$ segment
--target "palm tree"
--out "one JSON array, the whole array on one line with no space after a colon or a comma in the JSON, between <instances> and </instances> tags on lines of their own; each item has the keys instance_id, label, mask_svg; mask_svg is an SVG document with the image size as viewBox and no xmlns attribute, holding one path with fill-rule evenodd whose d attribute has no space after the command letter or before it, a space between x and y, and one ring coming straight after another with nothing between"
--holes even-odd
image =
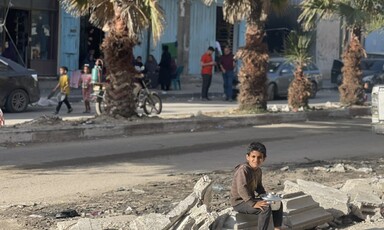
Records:
<instances>
[{"instance_id":1,"label":"palm tree","mask_svg":"<svg viewBox=\"0 0 384 230\"><path fill-rule=\"evenodd\" d=\"M295 63L295 68L294 78L289 87L288 92L288 105L291 110L296 111L301 107L308 108L308 100L312 92L311 83L308 79L304 74L303 69L306 65L310 63L311 58L308 52L310 46L311 40L310 36L306 34L298 34L295 32L291 32L287 38L286 45L287 43L287 47L285 51L285 56L289 62Z\"/></svg>"},{"instance_id":2,"label":"palm tree","mask_svg":"<svg viewBox=\"0 0 384 230\"><path fill-rule=\"evenodd\" d=\"M108 33L102 44L102 49L108 69L108 77L110 81L106 87L105 99L106 107L106 115L111 116L115 116L130 117L137 114L135 98L133 94L133 79L138 74L133 65L133 48L139 41L140 36L143 30L149 27L151 28L152 35L154 42L158 41L163 30L164 20L164 15L162 9L158 4L157 0L59 0L65 10L75 16L90 15L90 22L99 28L108 27Z\"/></svg>"},{"instance_id":3,"label":"palm tree","mask_svg":"<svg viewBox=\"0 0 384 230\"><path fill-rule=\"evenodd\" d=\"M362 82L362 73L360 67L360 60L365 56L365 52L360 43L361 38L364 32L368 32L384 25L384 5L382 0L305 0L300 4L303 11L299 18L302 23L305 30L311 30L319 19L325 19L336 16L343 18L343 25L348 32L349 43L346 48L343 55L344 68L342 69L343 75L343 84L339 87L340 97L340 102L344 105L356 105L364 103L364 92Z\"/></svg>"},{"instance_id":4,"label":"palm tree","mask_svg":"<svg viewBox=\"0 0 384 230\"><path fill-rule=\"evenodd\" d=\"M233 23L241 21L245 19L247 27L245 34L245 46L239 49L236 55L236 59L242 59L242 66L238 74L240 83L240 92L238 98L240 110L265 111L267 107L267 87L266 89L268 62L269 58L267 45L263 40L265 36L265 31L264 31L266 19L271 8L275 10L284 8L288 5L288 0L224 0L223 7L224 17L229 23ZM214 0L204 0L206 4L211 2Z\"/></svg>"}]
</instances>

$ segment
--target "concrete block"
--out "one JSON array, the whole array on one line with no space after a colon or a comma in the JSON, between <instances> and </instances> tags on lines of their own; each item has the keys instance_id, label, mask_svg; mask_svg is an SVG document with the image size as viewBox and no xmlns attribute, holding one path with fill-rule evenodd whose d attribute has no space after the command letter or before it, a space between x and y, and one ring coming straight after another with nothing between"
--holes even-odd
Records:
<instances>
[{"instance_id":1,"label":"concrete block","mask_svg":"<svg viewBox=\"0 0 384 230\"><path fill-rule=\"evenodd\" d=\"M329 212L336 218L340 217L344 215L347 215L350 211L348 207L349 199L348 195L344 192L331 187L325 186L321 184L314 182L307 181L299 179L296 179L300 189L305 193L311 195L314 200L320 204L320 206L324 208Z\"/></svg>"},{"instance_id":2,"label":"concrete block","mask_svg":"<svg viewBox=\"0 0 384 230\"><path fill-rule=\"evenodd\" d=\"M300 193L295 193L291 194L285 194L282 201L285 214L283 223L292 229L307 229L315 227L324 224L334 219L333 218L332 215L324 210L324 208L320 207L318 203L313 200L311 196L306 194Z\"/></svg>"},{"instance_id":3,"label":"concrete block","mask_svg":"<svg viewBox=\"0 0 384 230\"><path fill-rule=\"evenodd\" d=\"M366 219L369 214L371 216L375 214L375 209L379 207L383 202L377 194L375 194L374 189L372 185L373 180L361 179L352 179L346 181L344 185L340 190L345 192L349 195L351 199L350 204L351 208L351 212L356 216L362 219Z\"/></svg>"},{"instance_id":4,"label":"concrete block","mask_svg":"<svg viewBox=\"0 0 384 230\"><path fill-rule=\"evenodd\" d=\"M169 227L168 227L171 223L169 219L165 215L154 213L149 213L151 214L141 216L137 218L130 222L129 227L129 229L134 230L154 230L169 229Z\"/></svg>"},{"instance_id":5,"label":"concrete block","mask_svg":"<svg viewBox=\"0 0 384 230\"><path fill-rule=\"evenodd\" d=\"M384 178L375 178L373 179L372 180L372 187L375 193L383 200L384 200Z\"/></svg>"},{"instance_id":6,"label":"concrete block","mask_svg":"<svg viewBox=\"0 0 384 230\"><path fill-rule=\"evenodd\" d=\"M319 225L325 224L333 219L332 215L324 210L318 203L313 200L311 196L303 193L298 192L298 193L289 194L285 194L282 201L284 210L286 214L283 221L286 226L290 227L290 229L307 229L315 227Z\"/></svg>"},{"instance_id":7,"label":"concrete block","mask_svg":"<svg viewBox=\"0 0 384 230\"><path fill-rule=\"evenodd\" d=\"M230 215L230 214L233 210L233 208L232 207L221 211L218 214L218 216L215 221L212 225L212 230L222 230L224 228L224 224L227 220Z\"/></svg>"},{"instance_id":8,"label":"concrete block","mask_svg":"<svg viewBox=\"0 0 384 230\"><path fill-rule=\"evenodd\" d=\"M245 214L239 213L235 211L232 211L229 215L224 224L222 229L236 229L234 230L240 229L244 229L242 230L249 229L257 229L258 223L258 219L257 215L249 214ZM274 228L273 224L273 220L274 219L270 218L270 222L268 228L268 230L273 230Z\"/></svg>"},{"instance_id":9,"label":"concrete block","mask_svg":"<svg viewBox=\"0 0 384 230\"><path fill-rule=\"evenodd\" d=\"M288 199L284 199L283 202L284 212L288 215L293 215L297 213L303 212L312 209L317 208L319 207L319 203L315 202L311 196L309 195L303 195Z\"/></svg>"},{"instance_id":10,"label":"concrete block","mask_svg":"<svg viewBox=\"0 0 384 230\"><path fill-rule=\"evenodd\" d=\"M296 193L294 192L299 192L301 191L298 184L294 182L290 181L288 181L288 180L284 182L284 190L283 192L287 194Z\"/></svg>"},{"instance_id":11,"label":"concrete block","mask_svg":"<svg viewBox=\"0 0 384 230\"><path fill-rule=\"evenodd\" d=\"M65 221L57 223L57 228L60 230L101 230L103 229L98 219L94 219L84 218L83 219L67 221Z\"/></svg>"},{"instance_id":12,"label":"concrete block","mask_svg":"<svg viewBox=\"0 0 384 230\"><path fill-rule=\"evenodd\" d=\"M203 204L205 199L207 203L211 199L208 197L210 194L211 189L210 189L212 182L208 176L203 176L195 185L192 193L185 199L178 204L174 209L169 212L166 216L170 221L169 225L167 226L168 228L172 226L180 220L180 218L195 206L200 200ZM206 193L210 193L207 196Z\"/></svg>"},{"instance_id":13,"label":"concrete block","mask_svg":"<svg viewBox=\"0 0 384 230\"><path fill-rule=\"evenodd\" d=\"M324 210L324 209L320 207L317 207L312 209L303 211L304 212L296 212L295 214L291 215L285 216L284 220L284 224L293 230L298 229L310 229L328 222L332 221L333 219L332 215Z\"/></svg>"}]
</instances>

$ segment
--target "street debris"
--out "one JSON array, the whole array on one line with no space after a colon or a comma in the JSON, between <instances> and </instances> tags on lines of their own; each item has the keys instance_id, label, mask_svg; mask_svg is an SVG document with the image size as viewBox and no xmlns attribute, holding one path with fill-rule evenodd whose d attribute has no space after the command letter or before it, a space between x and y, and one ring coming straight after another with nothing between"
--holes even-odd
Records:
<instances>
[{"instance_id":1,"label":"street debris","mask_svg":"<svg viewBox=\"0 0 384 230\"><path fill-rule=\"evenodd\" d=\"M171 226L175 229L193 229L193 226L205 226L200 229L220 229L220 226L231 226L245 222L236 222L238 214L232 210L229 204L229 191L232 175L232 171L218 171L178 175L170 174L171 178L179 178L166 182L152 182L133 187L121 185L97 196L79 196L78 201L73 203L48 204L42 203L28 203L0 206L0 225L4 223L9 224L16 220L22 227L10 229L22 230L55 229L86 229L91 226L101 229L133 229L129 226L139 226L135 229L147 229L142 227L144 223L154 223L166 226ZM264 185L268 191L283 195L283 202L286 213L284 222L285 226L303 226L326 230L337 229L380 229L384 227L383 208L384 190L384 168L379 166L384 165L384 158L367 161L359 161L345 160L334 162L312 161L306 163L275 165L264 168L263 175ZM64 211L75 210L80 216L60 218L54 216ZM345 172L331 172L331 168L337 168L344 165ZM372 168L372 173L358 172L358 168ZM286 171L280 171L286 167L290 168ZM327 170L315 170L321 168Z\"/></svg>"}]
</instances>

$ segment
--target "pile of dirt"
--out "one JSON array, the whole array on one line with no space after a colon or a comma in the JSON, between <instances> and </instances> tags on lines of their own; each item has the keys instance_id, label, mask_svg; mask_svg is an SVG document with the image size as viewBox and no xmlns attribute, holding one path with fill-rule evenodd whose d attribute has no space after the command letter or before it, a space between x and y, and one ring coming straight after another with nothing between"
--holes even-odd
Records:
<instances>
[{"instance_id":1,"label":"pile of dirt","mask_svg":"<svg viewBox=\"0 0 384 230\"><path fill-rule=\"evenodd\" d=\"M40 229L54 229L59 221L69 220L72 218L59 219L55 216L67 210L75 210L81 217L98 218L125 215L141 215L151 213L167 213L180 201L190 194L196 182L202 175L200 172L195 174L169 175L167 177L172 177L176 176L183 179L176 179L172 182L152 182L133 187L122 187L94 196L84 196L80 194L76 202L69 203L51 204L36 203L30 204L17 204L6 207L0 207L0 220L11 222L17 222L21 229L35 230ZM384 158L377 159L330 161L312 161L307 163L295 164L285 164L283 169L281 164L265 167L263 173L264 187L271 192L279 192L283 190L284 186L284 181L289 180L294 181L298 179L313 181L336 188L340 188L347 179L382 177L384 176ZM229 201L229 191L232 178L232 171L216 171L203 174L208 176L214 181L211 211L220 211L230 206ZM368 167L373 170L368 173L352 171L339 172L323 171L315 170L315 167L331 168L334 164L341 164L352 166L355 168ZM365 222L360 223L352 217L343 220L338 229L346 229L353 228L353 226L359 224L360 229L366 229L364 224ZM373 223L366 223L366 225L371 227Z\"/></svg>"}]
</instances>

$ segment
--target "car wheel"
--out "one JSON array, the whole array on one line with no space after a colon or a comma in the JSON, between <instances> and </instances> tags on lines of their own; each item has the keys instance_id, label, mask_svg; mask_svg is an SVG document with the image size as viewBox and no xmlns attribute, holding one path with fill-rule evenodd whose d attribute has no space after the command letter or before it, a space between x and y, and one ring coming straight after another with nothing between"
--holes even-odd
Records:
<instances>
[{"instance_id":1,"label":"car wheel","mask_svg":"<svg viewBox=\"0 0 384 230\"><path fill-rule=\"evenodd\" d=\"M268 88L267 90L268 98L267 96L268 101L272 101L272 100L276 99L276 86L274 84L270 84L269 86L268 84Z\"/></svg>"},{"instance_id":2,"label":"car wheel","mask_svg":"<svg viewBox=\"0 0 384 230\"><path fill-rule=\"evenodd\" d=\"M22 112L26 110L29 103L29 98L26 92L20 89L19 89L12 91L9 95L6 102L6 110L10 112Z\"/></svg>"},{"instance_id":3,"label":"car wheel","mask_svg":"<svg viewBox=\"0 0 384 230\"><path fill-rule=\"evenodd\" d=\"M311 94L310 98L315 98L318 90L318 87L316 82L311 82Z\"/></svg>"}]
</instances>

